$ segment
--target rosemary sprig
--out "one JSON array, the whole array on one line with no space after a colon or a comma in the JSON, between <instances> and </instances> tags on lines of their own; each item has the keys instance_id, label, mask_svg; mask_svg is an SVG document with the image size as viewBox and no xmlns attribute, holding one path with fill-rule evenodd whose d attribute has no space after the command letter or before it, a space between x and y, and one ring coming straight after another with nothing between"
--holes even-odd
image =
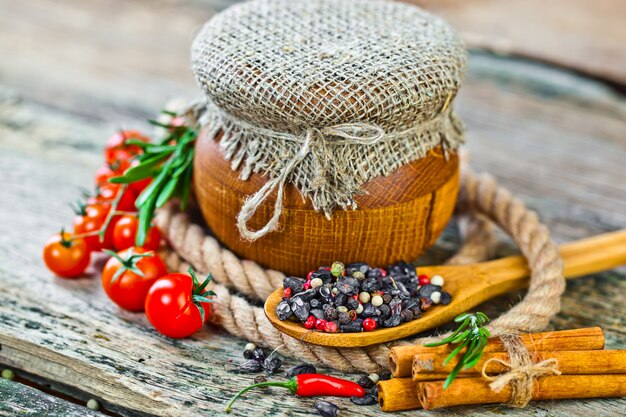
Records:
<instances>
[{"instance_id":1,"label":"rosemary sprig","mask_svg":"<svg viewBox=\"0 0 626 417\"><path fill-rule=\"evenodd\" d=\"M130 140L126 143L139 146L143 149L143 153L137 157L139 163L125 171L122 176L112 178L108 181L113 183L128 184L148 178L153 178L149 186L139 195L135 203L138 210L139 223L136 238L136 246L143 246L156 208L161 208L167 201L179 197L181 209L184 210L187 206L191 190L191 178L193 170L194 144L198 134L198 130L192 126L165 124L150 119L151 124L167 129L169 133L160 141L156 143L147 143L140 141Z\"/></svg>"},{"instance_id":2,"label":"rosemary sprig","mask_svg":"<svg viewBox=\"0 0 626 417\"><path fill-rule=\"evenodd\" d=\"M477 364L490 337L490 333L483 325L490 320L483 312L477 312L474 314L465 313L456 317L454 321L462 324L450 336L438 342L428 343L423 346L434 347L449 344L459 345L447 356L442 365L446 365L466 347L466 350L458 361L456 365L445 380L443 388L446 389L453 381L461 370L471 368Z\"/></svg>"}]
</instances>

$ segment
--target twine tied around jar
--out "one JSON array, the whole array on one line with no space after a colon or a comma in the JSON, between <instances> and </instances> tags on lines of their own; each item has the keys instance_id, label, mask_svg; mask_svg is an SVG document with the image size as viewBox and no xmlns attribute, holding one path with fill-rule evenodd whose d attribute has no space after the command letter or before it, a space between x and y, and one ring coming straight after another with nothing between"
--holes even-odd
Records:
<instances>
[{"instance_id":1,"label":"twine tied around jar","mask_svg":"<svg viewBox=\"0 0 626 417\"><path fill-rule=\"evenodd\" d=\"M328 181L328 168L332 161L332 157L326 148L326 144L341 145L351 144L366 145L373 145L385 137L385 130L375 125L364 123L345 123L323 128L308 128L303 136L303 144L298 152L281 170L278 175L266 182L264 186L253 195L248 197L244 203L237 217L237 226L243 238L253 241L277 229L283 206L284 190L286 182L296 166L302 162L310 153L313 157L316 167L315 176L310 185L316 189L322 188ZM255 231L249 229L248 223L262 203L271 195L274 190L277 190L277 194L272 217L263 227ZM265 129L253 128L259 133L265 136L279 136L283 139L292 140L301 140L292 135L272 131Z\"/></svg>"},{"instance_id":2,"label":"twine tied around jar","mask_svg":"<svg viewBox=\"0 0 626 417\"><path fill-rule=\"evenodd\" d=\"M523 408L529 403L532 398L534 385L536 379L544 376L561 374L558 368L558 361L552 358L537 362L533 362L532 358L528 350L517 335L502 335L500 337L507 352L509 357L509 361L502 360L497 358L492 358L486 361L482 367L481 374L487 381L491 381L489 386L493 392L500 392L509 384L511 388L511 399L509 404L516 407ZM491 362L498 363L508 368L508 372L495 376L491 376L487 374L486 370Z\"/></svg>"}]
</instances>

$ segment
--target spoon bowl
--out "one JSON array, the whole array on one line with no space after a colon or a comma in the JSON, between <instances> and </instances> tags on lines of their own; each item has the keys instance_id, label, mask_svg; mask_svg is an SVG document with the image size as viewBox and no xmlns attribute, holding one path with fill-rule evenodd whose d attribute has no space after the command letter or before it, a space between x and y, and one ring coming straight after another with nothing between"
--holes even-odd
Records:
<instances>
[{"instance_id":1,"label":"spoon bowl","mask_svg":"<svg viewBox=\"0 0 626 417\"><path fill-rule=\"evenodd\" d=\"M277 290L268 297L265 304L265 313L272 325L281 331L295 338L312 344L336 347L363 347L395 340L414 335L436 327L451 321L458 315L490 299L513 290L525 288L528 284L529 269L524 258L520 256L513 256L492 261L460 266L427 266L418 268L419 274L440 275L445 279L444 289L452 295L452 302L447 305L434 305L422 314L420 318L389 328L381 328L368 332L342 333L327 333L306 329L302 324L292 321L281 321L276 314L277 305L282 299L282 289ZM564 274L566 278L572 278L609 269L626 264L626 230L616 231L566 244L558 247L564 263Z\"/></svg>"}]
</instances>

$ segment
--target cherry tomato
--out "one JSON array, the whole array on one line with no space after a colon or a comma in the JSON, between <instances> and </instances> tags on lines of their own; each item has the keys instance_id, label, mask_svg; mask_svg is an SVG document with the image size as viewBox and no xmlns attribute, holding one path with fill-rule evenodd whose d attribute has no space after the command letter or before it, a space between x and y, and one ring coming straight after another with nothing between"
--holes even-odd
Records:
<instances>
[{"instance_id":1,"label":"cherry tomato","mask_svg":"<svg viewBox=\"0 0 626 417\"><path fill-rule=\"evenodd\" d=\"M94 199L95 201L102 202L113 203L122 187L122 185L120 184L105 183L99 187L99 194ZM118 204L117 209L119 211L136 211L135 205L136 195L132 189L128 187L122 196Z\"/></svg>"},{"instance_id":2,"label":"cherry tomato","mask_svg":"<svg viewBox=\"0 0 626 417\"><path fill-rule=\"evenodd\" d=\"M113 232L113 243L117 250L122 250L134 246L139 222L137 216L133 215L123 215L115 225ZM148 250L156 250L160 247L161 234L159 230L156 226L152 226L148 231L145 241L142 247Z\"/></svg>"},{"instance_id":3,"label":"cherry tomato","mask_svg":"<svg viewBox=\"0 0 626 417\"><path fill-rule=\"evenodd\" d=\"M139 140L143 142L150 142L149 138L137 131L133 130L122 130L109 138L105 146L104 153L106 163L112 165L121 160L129 160L143 151L138 145L129 145L125 142L130 139Z\"/></svg>"},{"instance_id":4,"label":"cherry tomato","mask_svg":"<svg viewBox=\"0 0 626 417\"><path fill-rule=\"evenodd\" d=\"M93 233L93 235L83 237L90 251L99 251L103 248L113 248L113 232L115 223L120 216L116 216L110 221L102 243L97 233L102 228L110 210L111 205L107 203L95 203L85 206L83 212L75 217L73 222L74 232L77 235Z\"/></svg>"},{"instance_id":5,"label":"cherry tomato","mask_svg":"<svg viewBox=\"0 0 626 417\"><path fill-rule=\"evenodd\" d=\"M49 270L61 277L68 278L73 278L82 275L90 263L90 252L83 238L72 238L72 234L63 232L50 237L43 248L43 258L45 263Z\"/></svg>"},{"instance_id":6,"label":"cherry tomato","mask_svg":"<svg viewBox=\"0 0 626 417\"><path fill-rule=\"evenodd\" d=\"M202 284L198 283L192 270L190 268L190 275L177 273L167 275L157 280L150 289L146 298L145 309L147 318L160 333L172 338L183 338L191 335L200 329L210 316L210 302L207 297L215 295L212 291L204 290L210 279L210 274ZM204 320L202 320L202 310L204 314Z\"/></svg>"},{"instance_id":7,"label":"cherry tomato","mask_svg":"<svg viewBox=\"0 0 626 417\"><path fill-rule=\"evenodd\" d=\"M147 251L142 248L132 247L112 255L105 265L102 274L102 285L109 298L122 308L131 311L143 311L146 297L150 288L157 278L167 275L167 269L162 259L156 253ZM137 271L141 271L143 278Z\"/></svg>"},{"instance_id":8,"label":"cherry tomato","mask_svg":"<svg viewBox=\"0 0 626 417\"><path fill-rule=\"evenodd\" d=\"M96 185L101 186L108 183L108 180L113 177L120 176L131 166L131 162L127 160L121 160L116 162L113 166L106 164L102 165L96 172L94 178Z\"/></svg>"}]
</instances>

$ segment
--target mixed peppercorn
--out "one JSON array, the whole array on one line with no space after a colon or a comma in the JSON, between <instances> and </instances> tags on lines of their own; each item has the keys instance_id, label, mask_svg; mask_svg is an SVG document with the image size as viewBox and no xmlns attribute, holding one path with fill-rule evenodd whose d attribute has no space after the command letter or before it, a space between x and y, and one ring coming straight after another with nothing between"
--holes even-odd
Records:
<instances>
[{"instance_id":1,"label":"mixed peppercorn","mask_svg":"<svg viewBox=\"0 0 626 417\"><path fill-rule=\"evenodd\" d=\"M417 275L415 267L406 262L398 262L386 268L372 268L365 263L352 263L344 266L341 262L334 262L331 267L322 267L309 273L306 279L294 277L286 277L283 282L283 298L275 310L279 319L300 321L308 329L330 333L372 331L379 327L388 328L419 318L422 313L436 304L449 304L452 298L449 292L443 291L444 279L438 275L433 276Z\"/></svg>"}]
</instances>

